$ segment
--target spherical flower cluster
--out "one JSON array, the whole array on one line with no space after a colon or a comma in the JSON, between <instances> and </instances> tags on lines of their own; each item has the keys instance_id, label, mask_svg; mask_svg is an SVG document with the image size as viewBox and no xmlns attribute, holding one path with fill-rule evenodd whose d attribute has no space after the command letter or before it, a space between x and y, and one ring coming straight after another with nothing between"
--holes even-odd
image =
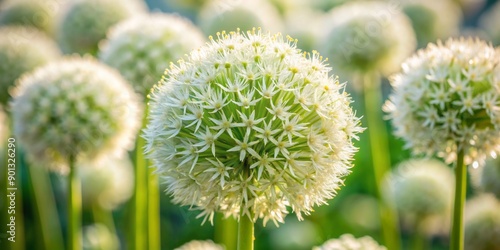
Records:
<instances>
[{"instance_id":1,"label":"spherical flower cluster","mask_svg":"<svg viewBox=\"0 0 500 250\"><path fill-rule=\"evenodd\" d=\"M179 16L157 13L149 15L143 15L128 19L118 24L108 33L107 38L100 46L99 56L100 60L113 67L119 70L124 77L133 85L136 91L146 95L154 84L158 82L170 62L176 61L192 50L202 45L205 39L201 32L190 21Z\"/></svg>"},{"instance_id":2,"label":"spherical flower cluster","mask_svg":"<svg viewBox=\"0 0 500 250\"><path fill-rule=\"evenodd\" d=\"M391 81L394 90L385 106L385 110L389 112L396 135L404 139L408 148L412 148L414 153L437 154L448 162L453 162L456 158L457 144L464 150L466 163L477 161L481 162L491 151L500 152L500 53L484 42L478 39L460 39L450 39L444 43L431 44L407 60L402 67L402 72L392 77Z\"/></svg>"},{"instance_id":3,"label":"spherical flower cluster","mask_svg":"<svg viewBox=\"0 0 500 250\"><path fill-rule=\"evenodd\" d=\"M213 241L209 240L203 240L205 241L197 240L193 240L173 250L222 250L226 249L222 246L214 243Z\"/></svg>"},{"instance_id":4,"label":"spherical flower cluster","mask_svg":"<svg viewBox=\"0 0 500 250\"><path fill-rule=\"evenodd\" d=\"M485 250L496 250L500 249L500 202L494 196L485 194L467 201L465 208L464 223L464 249Z\"/></svg>"},{"instance_id":5,"label":"spherical flower cluster","mask_svg":"<svg viewBox=\"0 0 500 250\"><path fill-rule=\"evenodd\" d=\"M45 34L33 28L17 26L6 26L0 28L0 105L6 105L10 98L10 90L15 84L16 80L24 73L32 70L37 67L56 59L60 56L60 52L57 47L54 41L50 40Z\"/></svg>"},{"instance_id":6,"label":"spherical flower cluster","mask_svg":"<svg viewBox=\"0 0 500 250\"><path fill-rule=\"evenodd\" d=\"M328 76L330 69L316 52L308 56L300 52L292 40L286 41L280 34L274 35L254 30L243 34L239 32L225 33L198 50L191 53L187 60L171 66L159 85L154 88L151 95L149 122L145 131L148 154L164 178L175 203L192 206L203 211L200 215L212 219L214 212L219 211L237 217L240 210L252 219L263 218L264 224L271 219L275 223L282 221L290 206L300 220L302 213L309 214L315 205L321 205L334 196L348 173L353 155L357 150L351 141L361 129L358 121L349 105L351 101L336 77Z\"/></svg>"},{"instance_id":7,"label":"spherical flower cluster","mask_svg":"<svg viewBox=\"0 0 500 250\"><path fill-rule=\"evenodd\" d=\"M82 250L88 250L107 249L109 250L120 249L120 245L119 240L116 235L111 232L105 225L97 223L99 224L95 224L89 225L84 227L82 231L83 236L82 241Z\"/></svg>"},{"instance_id":8,"label":"spherical flower cluster","mask_svg":"<svg viewBox=\"0 0 500 250\"><path fill-rule=\"evenodd\" d=\"M0 5L0 25L20 25L31 26L41 30L53 36L57 12L62 7L60 2L53 0L8 0Z\"/></svg>"},{"instance_id":9,"label":"spherical flower cluster","mask_svg":"<svg viewBox=\"0 0 500 250\"><path fill-rule=\"evenodd\" d=\"M208 35L216 35L217 32L225 30L226 31L233 31L237 29L246 30L252 29L254 27L260 27L275 32L281 31L283 27L280 15L274 6L265 0L239 1L219 1L215 0L207 3L200 11L198 18L198 26Z\"/></svg>"},{"instance_id":10,"label":"spherical flower cluster","mask_svg":"<svg viewBox=\"0 0 500 250\"><path fill-rule=\"evenodd\" d=\"M75 57L48 64L21 78L15 91L12 104L14 129L15 135L35 160L41 160L55 167L62 167L61 171L67 171L66 165L69 159L77 160L81 157L95 158L100 155L119 153L125 148L131 146L139 126L140 115L139 104L139 99L128 84L118 73L104 65L90 59L84 59Z\"/></svg>"},{"instance_id":11,"label":"spherical flower cluster","mask_svg":"<svg viewBox=\"0 0 500 250\"><path fill-rule=\"evenodd\" d=\"M412 28L410 20L395 6L388 3L375 1L353 1L333 9L328 13L323 24L324 35L320 42L323 53L332 59L334 67L346 72L357 73L364 73L370 71L377 71L387 74L394 72L398 70L402 61L413 52L416 45L415 35Z\"/></svg>"},{"instance_id":12,"label":"spherical flower cluster","mask_svg":"<svg viewBox=\"0 0 500 250\"><path fill-rule=\"evenodd\" d=\"M496 4L492 6L489 10L482 15L479 21L479 24L481 28L487 32L492 41L494 45L500 45L500 28L499 30L498 25L500 22L500 2L497 2Z\"/></svg>"},{"instance_id":13,"label":"spherical flower cluster","mask_svg":"<svg viewBox=\"0 0 500 250\"><path fill-rule=\"evenodd\" d=\"M456 34L459 32L459 27L462 20L462 12L459 6L453 0L442 0L438 1L428 0L404 0L402 3L403 11L410 19L414 29L418 42L419 47L425 47L429 42L433 42L438 39L443 39Z\"/></svg>"},{"instance_id":14,"label":"spherical flower cluster","mask_svg":"<svg viewBox=\"0 0 500 250\"><path fill-rule=\"evenodd\" d=\"M60 20L57 29L57 39L64 53L73 53L86 54L84 53L96 54L98 50L98 42L105 38L109 28L120 21L146 11L146 7L143 2L136 0L118 1L120 0L76 0L70 2L64 12L63 16Z\"/></svg>"},{"instance_id":15,"label":"spherical flower cluster","mask_svg":"<svg viewBox=\"0 0 500 250\"><path fill-rule=\"evenodd\" d=\"M386 250L387 248L378 244L372 237L366 236L360 238L356 238L350 234L344 234L337 239L333 239L326 241L323 245L318 247L314 247L313 250Z\"/></svg>"},{"instance_id":16,"label":"spherical flower cluster","mask_svg":"<svg viewBox=\"0 0 500 250\"><path fill-rule=\"evenodd\" d=\"M416 224L419 223L420 229L428 233L433 233L437 231L446 231L447 222L451 212L454 182L454 175L452 170L446 165L440 161L428 159L413 159L401 163L393 172L387 175L384 191L385 197L399 212L402 217L404 223L411 228L417 228ZM441 226L443 228L434 228L435 225Z\"/></svg>"},{"instance_id":17,"label":"spherical flower cluster","mask_svg":"<svg viewBox=\"0 0 500 250\"><path fill-rule=\"evenodd\" d=\"M133 165L127 157L114 157L106 156L98 161L90 162L83 162L78 165L80 178L82 183L82 198L84 206L88 205L90 207L95 204L107 210L112 210L128 200L132 196L134 183Z\"/></svg>"},{"instance_id":18,"label":"spherical flower cluster","mask_svg":"<svg viewBox=\"0 0 500 250\"><path fill-rule=\"evenodd\" d=\"M498 198L500 199L500 159L499 158L495 159L490 159L485 162L484 166L476 168L470 169L471 178L473 186L474 186L481 191L494 194Z\"/></svg>"}]
</instances>

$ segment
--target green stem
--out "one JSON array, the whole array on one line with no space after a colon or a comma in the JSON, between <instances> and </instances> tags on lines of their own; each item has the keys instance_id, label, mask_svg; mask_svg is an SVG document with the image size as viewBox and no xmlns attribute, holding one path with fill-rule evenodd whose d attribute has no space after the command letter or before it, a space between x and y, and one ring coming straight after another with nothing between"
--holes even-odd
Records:
<instances>
[{"instance_id":1,"label":"green stem","mask_svg":"<svg viewBox=\"0 0 500 250\"><path fill-rule=\"evenodd\" d=\"M243 209L242 207L240 215L240 219L238 229L238 250L253 250L254 248L254 224L250 218L246 215L243 213Z\"/></svg>"},{"instance_id":2,"label":"green stem","mask_svg":"<svg viewBox=\"0 0 500 250\"><path fill-rule=\"evenodd\" d=\"M464 238L463 215L464 207L466 196L467 169L464 163L464 152L463 148L460 148L460 145L457 145L458 148L456 165L455 170L455 186L454 207L452 228L451 237L451 250L462 250L464 246Z\"/></svg>"},{"instance_id":3,"label":"green stem","mask_svg":"<svg viewBox=\"0 0 500 250\"><path fill-rule=\"evenodd\" d=\"M99 206L97 202L93 202L91 206L92 210L92 215L94 219L94 223L99 223L105 225L107 229L108 229L110 233L116 236L116 229L114 221L112 212L104 209L103 208Z\"/></svg>"},{"instance_id":4,"label":"green stem","mask_svg":"<svg viewBox=\"0 0 500 250\"><path fill-rule=\"evenodd\" d=\"M215 229L215 234L214 239L216 243L220 244L225 246L225 249L236 249L236 243L237 221L232 217L224 218L223 215L218 213L216 216Z\"/></svg>"},{"instance_id":5,"label":"green stem","mask_svg":"<svg viewBox=\"0 0 500 250\"><path fill-rule=\"evenodd\" d=\"M68 203L68 250L74 250L81 249L82 245L81 230L81 204L82 200L81 195L81 184L77 172L75 165L75 161L74 157L70 157L69 161L69 165L70 171L68 177L69 192Z\"/></svg>"},{"instance_id":6,"label":"green stem","mask_svg":"<svg viewBox=\"0 0 500 250\"><path fill-rule=\"evenodd\" d=\"M147 184L148 186L148 227L149 237L148 241L149 245L149 249L161 249L160 232L160 197L158 176L152 172L155 171L151 168L149 168L149 179Z\"/></svg>"},{"instance_id":7,"label":"green stem","mask_svg":"<svg viewBox=\"0 0 500 250\"><path fill-rule=\"evenodd\" d=\"M382 183L385 173L389 171L391 166L387 131L385 127L381 110L382 102L382 96L380 82L380 76L374 72L368 72L363 77L365 113L367 124L367 130L369 137L371 154L373 165L375 184L375 191L379 201L379 205L383 237L385 246L389 249L400 249L401 245L396 211L385 203L382 199L381 188Z\"/></svg>"},{"instance_id":8,"label":"green stem","mask_svg":"<svg viewBox=\"0 0 500 250\"><path fill-rule=\"evenodd\" d=\"M412 249L415 250L423 250L427 249L426 246L426 239L423 228L422 227L422 221L426 218L422 216L417 216L417 218L415 222L415 231L413 235L412 236Z\"/></svg>"}]
</instances>

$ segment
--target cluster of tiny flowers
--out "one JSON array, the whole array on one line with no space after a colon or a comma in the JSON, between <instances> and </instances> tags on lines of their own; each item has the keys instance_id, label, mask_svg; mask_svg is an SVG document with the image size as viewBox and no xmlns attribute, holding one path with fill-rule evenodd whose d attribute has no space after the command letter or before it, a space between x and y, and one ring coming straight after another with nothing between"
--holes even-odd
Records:
<instances>
[{"instance_id":1,"label":"cluster of tiny flowers","mask_svg":"<svg viewBox=\"0 0 500 250\"><path fill-rule=\"evenodd\" d=\"M128 84L118 73L104 65L90 59L70 58L45 65L22 77L13 93L12 112L15 135L35 160L41 160L47 162L50 166L61 167L71 158L86 156L91 158L104 154L112 154L117 153L132 145L135 136L139 126L140 114L139 99Z\"/></svg>"},{"instance_id":2,"label":"cluster of tiny flowers","mask_svg":"<svg viewBox=\"0 0 500 250\"><path fill-rule=\"evenodd\" d=\"M253 28L251 27L260 27L273 32L277 32L283 30L283 26L280 14L272 4L265 0L239 1L235 1L215 0L209 2L203 6L198 15L198 26L208 35L214 35L218 32L224 30L237 30L235 29L248 30Z\"/></svg>"},{"instance_id":3,"label":"cluster of tiny flowers","mask_svg":"<svg viewBox=\"0 0 500 250\"><path fill-rule=\"evenodd\" d=\"M407 148L411 148L416 153L436 154L449 162L455 161L457 148L464 150L466 163L477 161L481 163L491 152L500 152L500 53L484 42L479 40L460 38L462 39L450 39L444 43L431 44L427 47L408 59L402 66L402 72L393 76L391 80L394 90L384 108L389 114L395 129L395 134L405 140Z\"/></svg>"},{"instance_id":4,"label":"cluster of tiny flowers","mask_svg":"<svg viewBox=\"0 0 500 250\"><path fill-rule=\"evenodd\" d=\"M33 28L18 26L6 26L0 28L0 105L6 105L10 98L10 90L15 84L16 80L23 74L49 62L58 58L60 54L56 44L43 33Z\"/></svg>"},{"instance_id":5,"label":"cluster of tiny flowers","mask_svg":"<svg viewBox=\"0 0 500 250\"><path fill-rule=\"evenodd\" d=\"M86 54L84 53L96 54L98 50L98 43L105 38L109 28L120 21L145 12L147 8L144 3L138 0L129 0L125 1L115 0L76 0L70 2L63 13L56 28L57 39L64 53L73 53Z\"/></svg>"},{"instance_id":6,"label":"cluster of tiny flowers","mask_svg":"<svg viewBox=\"0 0 500 250\"><path fill-rule=\"evenodd\" d=\"M222 245L217 244L210 240L203 240L205 241L199 240L193 240L173 250L223 250L225 249Z\"/></svg>"},{"instance_id":7,"label":"cluster of tiny flowers","mask_svg":"<svg viewBox=\"0 0 500 250\"><path fill-rule=\"evenodd\" d=\"M483 192L490 193L494 194L499 200L500 198L500 158L490 159L485 162L484 166L470 169L471 178L473 186L479 190Z\"/></svg>"},{"instance_id":8,"label":"cluster of tiny flowers","mask_svg":"<svg viewBox=\"0 0 500 250\"><path fill-rule=\"evenodd\" d=\"M494 45L500 45L500 29L498 29L498 23L500 23L500 2L497 2L496 4L492 6L489 10L482 15L479 21L479 23L480 27L486 31Z\"/></svg>"},{"instance_id":9,"label":"cluster of tiny flowers","mask_svg":"<svg viewBox=\"0 0 500 250\"><path fill-rule=\"evenodd\" d=\"M118 69L125 78L134 86L135 90L144 95L148 94L150 89L161 77L164 71L168 66L170 61L176 61L186 54L202 45L205 40L201 32L187 19L174 15L155 13L156 14L142 15L128 19L118 24L108 33L107 38L104 43L100 45L100 49L99 56L100 60L113 67Z\"/></svg>"},{"instance_id":10,"label":"cluster of tiny flowers","mask_svg":"<svg viewBox=\"0 0 500 250\"><path fill-rule=\"evenodd\" d=\"M92 224L84 227L82 231L82 250L88 250L107 249L109 250L120 249L120 245L119 240L116 235L111 232L105 225L97 223L99 224Z\"/></svg>"},{"instance_id":11,"label":"cluster of tiny flowers","mask_svg":"<svg viewBox=\"0 0 500 250\"><path fill-rule=\"evenodd\" d=\"M443 222L448 221L452 205L452 201L454 182L454 178L453 171L445 164L437 160L425 159L413 159L401 163L394 171L387 176L384 191L387 200L396 207L400 214L405 225L411 228L417 228L416 223L420 224L420 230L424 230L427 233L434 233L440 231L446 231L448 224Z\"/></svg>"},{"instance_id":12,"label":"cluster of tiny flowers","mask_svg":"<svg viewBox=\"0 0 500 250\"><path fill-rule=\"evenodd\" d=\"M411 20L417 39L419 47L424 47L427 43L432 42L438 39L442 39L457 34L462 20L462 12L458 4L451 0L442 0L438 1L428 0L402 0L402 7L404 12Z\"/></svg>"},{"instance_id":13,"label":"cluster of tiny flowers","mask_svg":"<svg viewBox=\"0 0 500 250\"><path fill-rule=\"evenodd\" d=\"M127 157L121 157L105 156L97 161L85 161L78 164L79 174L82 185L82 195L83 205L89 207L96 205L107 210L112 210L127 201L132 196L134 183L133 165Z\"/></svg>"},{"instance_id":14,"label":"cluster of tiny flowers","mask_svg":"<svg viewBox=\"0 0 500 250\"><path fill-rule=\"evenodd\" d=\"M345 72L358 73L364 73L368 71L377 71L387 74L397 71L402 61L411 54L416 46L416 38L410 21L402 11L395 5L383 2L373 1L352 1L332 10L327 15L323 24L323 28L324 34L321 40L321 45L322 53L333 59L333 66Z\"/></svg>"},{"instance_id":15,"label":"cluster of tiny flowers","mask_svg":"<svg viewBox=\"0 0 500 250\"><path fill-rule=\"evenodd\" d=\"M313 250L387 250L387 248L378 244L372 237L366 236L360 238L356 238L350 234L344 234L337 239L333 239L326 241L323 245L318 247L314 247Z\"/></svg>"},{"instance_id":16,"label":"cluster of tiny flowers","mask_svg":"<svg viewBox=\"0 0 500 250\"><path fill-rule=\"evenodd\" d=\"M464 222L464 249L485 250L496 250L500 249L500 201L491 195L484 194L468 200L465 207Z\"/></svg>"},{"instance_id":17,"label":"cluster of tiny flowers","mask_svg":"<svg viewBox=\"0 0 500 250\"><path fill-rule=\"evenodd\" d=\"M62 3L60 3L55 0L8 0L0 4L0 25L20 25L31 26L41 30L51 35L54 33L54 30L56 18L56 13Z\"/></svg>"},{"instance_id":18,"label":"cluster of tiny flowers","mask_svg":"<svg viewBox=\"0 0 500 250\"><path fill-rule=\"evenodd\" d=\"M202 211L201 216L212 219L216 211L239 218L238 214L240 210L252 219L263 218L264 224L270 219L276 224L283 221L289 205L301 220L302 213L309 214L315 205L323 204L334 195L348 173L353 155L357 151L352 142L360 131L359 122L349 105L351 101L336 77L328 76L330 69L315 51L311 56L300 53L291 37L287 42L280 34L273 35L253 29L245 35L239 32L223 33L196 51L192 52L186 60L172 66L160 83L152 90L150 106L149 122L145 131L148 154L164 178L175 203L197 207Z\"/></svg>"}]
</instances>

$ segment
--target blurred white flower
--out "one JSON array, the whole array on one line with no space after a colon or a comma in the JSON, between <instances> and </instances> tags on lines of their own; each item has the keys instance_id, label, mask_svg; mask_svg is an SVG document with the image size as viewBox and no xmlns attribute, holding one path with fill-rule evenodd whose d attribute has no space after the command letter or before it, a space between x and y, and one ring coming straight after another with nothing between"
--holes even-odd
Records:
<instances>
[{"instance_id":1,"label":"blurred white flower","mask_svg":"<svg viewBox=\"0 0 500 250\"><path fill-rule=\"evenodd\" d=\"M448 222L451 215L452 201L454 190L454 175L452 170L445 164L439 161L430 159L412 159L401 163L393 172L388 174L385 179L384 196L389 203L395 206L402 218L404 224L413 231L420 230L428 235L443 232L448 232L449 226Z\"/></svg>"},{"instance_id":2,"label":"blurred white flower","mask_svg":"<svg viewBox=\"0 0 500 250\"><path fill-rule=\"evenodd\" d=\"M329 76L330 69L317 53L306 55L300 52L293 41L286 41L280 34L272 35L255 29L244 34L236 32L228 34L222 33L218 38L190 54L186 60L172 66L151 95L149 120L145 133L148 154L164 178L174 202L202 210L201 216L212 220L214 212L218 211L227 216L234 215L237 219L240 209L253 220L263 218L264 225L269 219L275 223L282 222L289 206L302 220L302 213L309 214L315 205L325 204L328 199L332 198L343 183L343 179L350 171L353 154L357 151L352 141L362 129L350 105L350 97L343 91L344 87L335 76Z\"/></svg>"},{"instance_id":3,"label":"blurred white flower","mask_svg":"<svg viewBox=\"0 0 500 250\"><path fill-rule=\"evenodd\" d=\"M412 149L414 153L436 154L449 162L456 161L457 142L465 153L465 159L466 165L475 161L480 163L492 152L500 152L500 53L484 42L477 39L462 39L450 39L444 43L431 44L425 49L419 51L402 65L402 72L393 76L391 80L394 90L385 106L385 111L389 112L395 131L395 135L404 139L407 147Z\"/></svg>"},{"instance_id":4,"label":"blurred white flower","mask_svg":"<svg viewBox=\"0 0 500 250\"><path fill-rule=\"evenodd\" d=\"M500 158L495 159L490 159L485 162L484 166L469 169L473 186L481 191L494 194L500 200Z\"/></svg>"},{"instance_id":5,"label":"blurred white flower","mask_svg":"<svg viewBox=\"0 0 500 250\"><path fill-rule=\"evenodd\" d=\"M79 172L78 171L82 184L82 198L84 206L91 206L95 203L100 207L108 210L112 210L127 201L133 194L134 181L133 164L126 156L118 157L109 157L103 157L99 161L87 162L82 162L78 164Z\"/></svg>"},{"instance_id":6,"label":"blurred white flower","mask_svg":"<svg viewBox=\"0 0 500 250\"><path fill-rule=\"evenodd\" d=\"M321 52L332 60L332 66L346 72L357 73L365 73L369 71L378 71L386 75L394 72L398 70L402 61L414 51L416 44L415 35L410 21L397 5L390 3L374 1L352 1L331 10L325 18L322 28L323 36L320 42Z\"/></svg>"},{"instance_id":7,"label":"blurred white flower","mask_svg":"<svg viewBox=\"0 0 500 250\"><path fill-rule=\"evenodd\" d=\"M21 75L58 58L60 56L60 52L55 43L42 32L30 27L16 26L6 26L0 28L0 105L6 105L10 99L10 89L14 86L16 81Z\"/></svg>"},{"instance_id":8,"label":"blurred white flower","mask_svg":"<svg viewBox=\"0 0 500 250\"><path fill-rule=\"evenodd\" d=\"M98 49L98 43L105 38L109 28L120 21L139 14L145 13L147 9L144 2L137 0L129 0L125 1L115 0L73 0L65 8L56 28L56 33L58 42L64 53L96 54Z\"/></svg>"},{"instance_id":9,"label":"blurred white flower","mask_svg":"<svg viewBox=\"0 0 500 250\"><path fill-rule=\"evenodd\" d=\"M82 231L83 231L83 235L82 244L83 250L99 250L103 249L110 250L116 250L120 249L119 244L120 246L119 240L116 235L110 232L110 231L105 225L101 224L93 224L84 227Z\"/></svg>"},{"instance_id":10,"label":"blurred white flower","mask_svg":"<svg viewBox=\"0 0 500 250\"><path fill-rule=\"evenodd\" d=\"M491 195L484 194L473 198L466 202L464 218L464 249L485 250L496 250L500 249L500 202Z\"/></svg>"},{"instance_id":11,"label":"blurred white flower","mask_svg":"<svg viewBox=\"0 0 500 250\"><path fill-rule=\"evenodd\" d=\"M277 32L283 30L283 26L280 14L273 5L265 0L254 0L250 1L238 0L213 0L204 5L198 16L197 23L199 27L203 30L205 34L215 36L217 32L225 31L248 30L252 29L254 27L261 27L266 30Z\"/></svg>"},{"instance_id":12,"label":"blurred white flower","mask_svg":"<svg viewBox=\"0 0 500 250\"><path fill-rule=\"evenodd\" d=\"M336 239L331 239L327 241L321 246L317 247L313 247L313 250L387 250L387 248L379 245L376 241L369 236L365 236L360 238L356 238L350 234L345 234Z\"/></svg>"},{"instance_id":13,"label":"blurred white flower","mask_svg":"<svg viewBox=\"0 0 500 250\"><path fill-rule=\"evenodd\" d=\"M0 25L17 25L30 26L38 29L50 35L54 35L56 19L58 11L62 8L63 2L54 0L6 0L0 4Z\"/></svg>"},{"instance_id":14,"label":"blurred white flower","mask_svg":"<svg viewBox=\"0 0 500 250\"><path fill-rule=\"evenodd\" d=\"M321 36L322 30L322 25L321 25L324 20L325 14L319 11L305 8L295 9L290 10L286 13L284 17L285 21L286 33L292 37L298 40L297 47L305 51L310 52L314 50Z\"/></svg>"},{"instance_id":15,"label":"blurred white flower","mask_svg":"<svg viewBox=\"0 0 500 250\"><path fill-rule=\"evenodd\" d=\"M67 161L71 158L85 157L92 158L102 155L113 155L131 147L139 127L140 116L139 99L125 80L114 70L89 58L85 59L74 57L51 63L37 69L21 78L14 92L14 96L11 108L14 126L14 133L27 152L37 161L44 161L54 167L62 167L61 171L67 171Z\"/></svg>"},{"instance_id":16,"label":"blurred white flower","mask_svg":"<svg viewBox=\"0 0 500 250\"><path fill-rule=\"evenodd\" d=\"M128 19L119 23L108 32L107 39L100 46L99 56L100 60L113 67L119 70L124 77L134 86L135 90L144 95L148 94L151 87L159 81L164 71L170 63L176 61L186 54L195 49L203 44L205 40L203 34L189 20L176 15L172 15L159 13L142 15Z\"/></svg>"},{"instance_id":17,"label":"blurred white flower","mask_svg":"<svg viewBox=\"0 0 500 250\"><path fill-rule=\"evenodd\" d=\"M479 20L479 27L486 31L494 45L496 46L500 45L500 29L498 25L499 25L500 21L500 2L498 2L490 8L481 16Z\"/></svg>"},{"instance_id":18,"label":"blurred white flower","mask_svg":"<svg viewBox=\"0 0 500 250\"><path fill-rule=\"evenodd\" d=\"M175 250L224 250L225 248L219 244L215 244L213 241L209 240L193 240L179 247L174 249Z\"/></svg>"}]
</instances>

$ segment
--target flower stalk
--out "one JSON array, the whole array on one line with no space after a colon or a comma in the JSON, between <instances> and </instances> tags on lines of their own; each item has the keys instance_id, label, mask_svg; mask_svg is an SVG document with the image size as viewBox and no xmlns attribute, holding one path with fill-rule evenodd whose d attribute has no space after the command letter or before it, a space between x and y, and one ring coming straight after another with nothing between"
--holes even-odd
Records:
<instances>
[{"instance_id":1,"label":"flower stalk","mask_svg":"<svg viewBox=\"0 0 500 250\"><path fill-rule=\"evenodd\" d=\"M238 229L238 250L253 250L254 248L254 224L250 218L246 215L244 213L244 209L241 209L240 218Z\"/></svg>"},{"instance_id":2,"label":"flower stalk","mask_svg":"<svg viewBox=\"0 0 500 250\"><path fill-rule=\"evenodd\" d=\"M457 159L455 169L455 179L456 177L455 188L454 203L453 218L451 236L451 243L450 245L452 250L460 250L464 248L464 232L463 217L464 207L466 196L467 169L464 163L464 148L457 144L458 151L457 155Z\"/></svg>"},{"instance_id":3,"label":"flower stalk","mask_svg":"<svg viewBox=\"0 0 500 250\"><path fill-rule=\"evenodd\" d=\"M81 205L82 201L81 194L81 184L77 172L75 165L75 157L70 155L69 160L69 167L70 171L68 177L68 205L67 203L68 211L68 250L76 250L81 249L82 245L81 230Z\"/></svg>"}]
</instances>

